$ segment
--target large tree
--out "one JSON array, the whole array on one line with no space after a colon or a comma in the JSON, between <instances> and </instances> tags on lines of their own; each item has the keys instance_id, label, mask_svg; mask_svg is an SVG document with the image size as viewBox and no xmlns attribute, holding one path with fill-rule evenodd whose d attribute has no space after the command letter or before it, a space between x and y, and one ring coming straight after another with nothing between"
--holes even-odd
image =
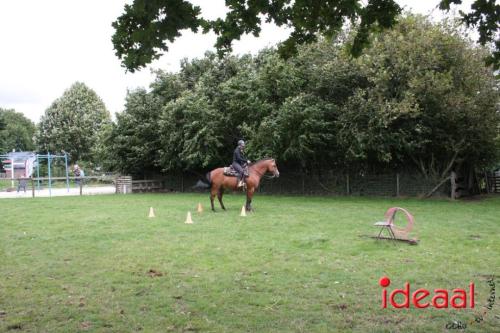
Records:
<instances>
[{"instance_id":1,"label":"large tree","mask_svg":"<svg viewBox=\"0 0 500 333\"><path fill-rule=\"evenodd\" d=\"M378 35L360 58L353 59L346 51L346 45L355 37L348 33L333 41L322 37L318 43L299 46L297 55L285 60L275 50L267 49L254 56L226 56L220 59L213 53L207 53L205 57L183 62L179 74L159 72L150 92L142 91L127 108L115 131L123 149L115 161L130 157L129 166L140 172L142 165L168 171L207 169L228 163L237 140L242 138L248 141L248 152L252 160L271 155L288 167L299 167L309 170L332 168L336 170L356 168L362 172L401 169L419 170L428 178L438 178L452 168L489 166L494 160L494 139L498 134L498 91L492 69L481 60L488 52L462 37L460 29L449 25L435 25L420 16L401 17L397 26ZM143 159L140 151L156 147Z\"/></svg>"},{"instance_id":2,"label":"large tree","mask_svg":"<svg viewBox=\"0 0 500 333\"><path fill-rule=\"evenodd\" d=\"M35 148L33 140L35 129L34 123L22 114L13 110L4 109L0 108L0 153L5 153L14 149L17 151L31 151Z\"/></svg>"},{"instance_id":3,"label":"large tree","mask_svg":"<svg viewBox=\"0 0 500 333\"><path fill-rule=\"evenodd\" d=\"M160 163L165 170L184 168L195 168L219 165L227 161L226 153L242 136L243 129L260 110L258 106L259 102L255 98L257 87L253 78L256 71L251 57L245 56L241 58L230 56L219 60L214 54L208 53L204 59L184 63L179 78L186 81L185 87L189 87L178 98L167 103L161 118L160 125L162 146L160 155L161 159Z\"/></svg>"},{"instance_id":4,"label":"large tree","mask_svg":"<svg viewBox=\"0 0 500 333\"><path fill-rule=\"evenodd\" d=\"M358 56L369 39L370 31L393 27L401 10L396 0L338 0L332 1L298 0L226 0L228 12L224 19L209 20L201 17L201 9L185 0L135 0L131 5L125 5L125 13L114 22L115 33L112 38L116 54L122 61L123 66L132 72L145 66L161 56L161 52L168 51L167 42L174 42L181 34L182 30L189 29L196 32L201 28L204 32L213 31L218 37L215 45L220 54L230 51L233 40L239 40L243 34L251 34L258 36L261 30L262 21L274 23L279 26L286 26L292 29L290 37L280 45L280 54L287 56L295 53L297 44L309 43L317 40L318 35L332 37L338 33L347 20L358 26L357 33L351 45L351 53ZM474 0L469 13L462 13L462 19L469 26L477 27L480 35L479 41L483 44L494 42L494 54L490 61L498 67L500 63L500 35L499 31L500 7L494 0ZM440 9L449 10L451 4L460 4L463 0L440 0Z\"/></svg>"},{"instance_id":5,"label":"large tree","mask_svg":"<svg viewBox=\"0 0 500 333\"><path fill-rule=\"evenodd\" d=\"M103 127L110 122L110 115L100 97L91 89L81 82L76 82L69 89L64 92L62 96L53 102L42 117L37 129L36 138L39 150L51 152L59 152L64 151L68 153L72 161L83 160L98 163L94 152Z\"/></svg>"},{"instance_id":6,"label":"large tree","mask_svg":"<svg viewBox=\"0 0 500 333\"><path fill-rule=\"evenodd\" d=\"M134 175L144 175L157 169L158 153L161 147L159 141L160 135L158 123L162 107L162 97L158 94L167 93L157 85L156 93L148 93L143 88L128 92L126 99L125 109L122 113L116 114L117 120L105 142L108 159L114 161L113 169L122 172Z\"/></svg>"},{"instance_id":7,"label":"large tree","mask_svg":"<svg viewBox=\"0 0 500 333\"><path fill-rule=\"evenodd\" d=\"M498 132L499 115L497 111L499 96L493 71L485 66L482 60L487 53L484 49L472 47L469 41L461 37L455 26L449 25L433 25L420 17L410 16L393 29L382 34L357 62L368 81L367 87L359 87L346 103L339 119L339 143L347 148L346 158L352 162L360 161L371 164L385 164L393 167L414 166L425 176L437 179L448 175L450 170L456 170L486 167L494 161L495 148L494 139Z\"/></svg>"}]
</instances>

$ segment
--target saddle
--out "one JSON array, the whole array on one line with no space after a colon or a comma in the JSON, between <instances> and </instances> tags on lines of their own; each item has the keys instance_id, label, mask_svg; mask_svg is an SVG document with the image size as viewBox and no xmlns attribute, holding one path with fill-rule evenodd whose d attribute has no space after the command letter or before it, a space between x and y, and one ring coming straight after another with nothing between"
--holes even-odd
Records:
<instances>
[{"instance_id":1,"label":"saddle","mask_svg":"<svg viewBox=\"0 0 500 333\"><path fill-rule=\"evenodd\" d=\"M227 167L224 167L223 174L226 176L237 177L238 175L237 171L231 165ZM244 172L244 177L248 177L249 175L248 165L243 168Z\"/></svg>"}]
</instances>

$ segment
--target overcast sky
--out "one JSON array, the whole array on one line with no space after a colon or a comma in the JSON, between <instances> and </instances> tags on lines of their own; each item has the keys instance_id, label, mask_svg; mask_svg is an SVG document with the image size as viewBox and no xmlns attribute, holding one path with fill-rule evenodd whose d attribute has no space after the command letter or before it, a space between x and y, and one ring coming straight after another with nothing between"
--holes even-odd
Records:
<instances>
[{"instance_id":1,"label":"overcast sky","mask_svg":"<svg viewBox=\"0 0 500 333\"><path fill-rule=\"evenodd\" d=\"M206 50L212 50L216 37L212 34L205 35L187 32L175 42L168 52L150 66L136 73L126 73L119 60L114 54L111 38L114 31L110 24L123 12L123 5L132 1L112 0L88 0L84 1L68 0L0 0L0 108L15 109L37 123L44 111L76 81L83 82L97 93L103 100L111 114L122 111L127 90L139 87L148 87L153 79L149 69L156 68L171 71L178 71L180 59L202 57ZM266 24L259 38L247 36L234 43L234 52L240 54L250 52L254 53L264 47L273 45L287 38L288 30ZM439 0L399 0L398 3L413 12L432 15L439 18L442 14L435 8ZM190 0L202 8L202 16L209 18L216 18L225 14L224 0ZM463 1L468 4L470 9L470 1Z\"/></svg>"}]
</instances>

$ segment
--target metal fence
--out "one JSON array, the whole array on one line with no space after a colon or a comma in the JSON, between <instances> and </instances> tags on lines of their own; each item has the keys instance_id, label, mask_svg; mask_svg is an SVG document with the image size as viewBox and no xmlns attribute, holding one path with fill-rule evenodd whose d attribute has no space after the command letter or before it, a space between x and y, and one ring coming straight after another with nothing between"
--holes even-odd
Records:
<instances>
[{"instance_id":1,"label":"metal fence","mask_svg":"<svg viewBox=\"0 0 500 333\"><path fill-rule=\"evenodd\" d=\"M87 177L51 177L17 178L13 179L9 178L4 178L0 179L0 198L27 197L46 197L72 195L81 195L108 194L116 192L115 181L115 177L103 176L89 176Z\"/></svg>"}]
</instances>

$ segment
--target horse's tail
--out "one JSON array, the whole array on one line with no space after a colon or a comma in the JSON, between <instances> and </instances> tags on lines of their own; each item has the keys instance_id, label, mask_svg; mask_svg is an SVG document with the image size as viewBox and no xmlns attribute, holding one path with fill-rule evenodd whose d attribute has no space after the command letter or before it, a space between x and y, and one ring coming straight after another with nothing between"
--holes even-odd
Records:
<instances>
[{"instance_id":1,"label":"horse's tail","mask_svg":"<svg viewBox=\"0 0 500 333\"><path fill-rule=\"evenodd\" d=\"M208 186L210 187L212 183L211 180L211 172L209 172L211 171L207 172L205 176Z\"/></svg>"},{"instance_id":2,"label":"horse's tail","mask_svg":"<svg viewBox=\"0 0 500 333\"><path fill-rule=\"evenodd\" d=\"M206 189L211 187L210 171L205 175L205 179L202 178L198 180L198 182L192 187L195 188Z\"/></svg>"}]
</instances>

